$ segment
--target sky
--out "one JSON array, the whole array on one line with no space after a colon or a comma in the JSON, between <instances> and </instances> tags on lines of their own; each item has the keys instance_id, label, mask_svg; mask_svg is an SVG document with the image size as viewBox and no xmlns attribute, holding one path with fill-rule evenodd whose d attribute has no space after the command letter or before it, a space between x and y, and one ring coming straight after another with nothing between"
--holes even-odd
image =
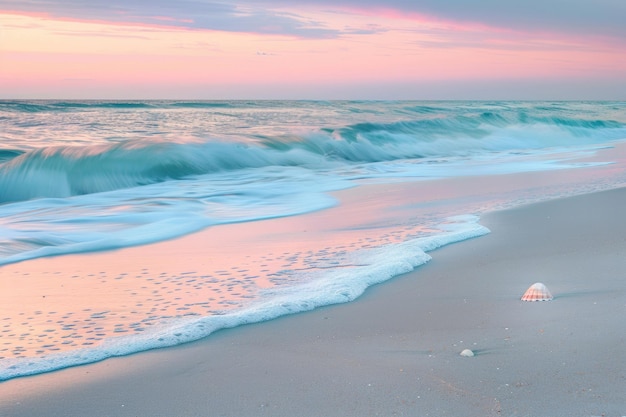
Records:
<instances>
[{"instance_id":1,"label":"sky","mask_svg":"<svg viewBox=\"0 0 626 417\"><path fill-rule=\"evenodd\" d=\"M626 100L626 0L616 0L328 0L233 0L229 2L210 0L0 0L0 98L113 99L417 99Z\"/></svg>"}]
</instances>

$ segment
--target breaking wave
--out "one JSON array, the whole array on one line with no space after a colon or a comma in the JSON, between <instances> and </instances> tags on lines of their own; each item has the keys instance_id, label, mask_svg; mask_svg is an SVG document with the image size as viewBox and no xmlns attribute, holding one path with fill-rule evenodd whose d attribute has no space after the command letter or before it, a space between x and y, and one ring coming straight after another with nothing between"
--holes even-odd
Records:
<instances>
[{"instance_id":1,"label":"breaking wave","mask_svg":"<svg viewBox=\"0 0 626 417\"><path fill-rule=\"evenodd\" d=\"M461 115L385 123L361 123L332 129L326 128L298 136L256 137L244 142L209 140L200 141L130 140L125 142L82 146L51 146L26 151L6 149L0 151L0 202L19 201L42 197L63 197L109 191L218 172L275 166L298 166L313 169L321 169L339 165L357 164L408 159L445 158L489 152L521 151L554 147L587 145L626 138L626 125L617 121L605 120L586 120L563 117L533 117L524 112L511 113L483 112L475 115ZM185 105L194 103L170 103L170 105Z\"/></svg>"}]
</instances>

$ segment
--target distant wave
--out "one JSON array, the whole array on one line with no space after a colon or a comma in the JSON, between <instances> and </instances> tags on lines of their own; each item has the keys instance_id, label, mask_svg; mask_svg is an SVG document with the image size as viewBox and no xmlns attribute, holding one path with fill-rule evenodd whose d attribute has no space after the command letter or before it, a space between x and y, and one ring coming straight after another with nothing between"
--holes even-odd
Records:
<instances>
[{"instance_id":1,"label":"distant wave","mask_svg":"<svg viewBox=\"0 0 626 417\"><path fill-rule=\"evenodd\" d=\"M361 135L368 135L380 139L387 139L392 135L406 134L415 136L421 139L428 139L443 136L456 137L463 135L470 137L483 137L488 135L498 128L527 128L530 134L543 128L549 127L566 130L577 135L590 137L597 133L591 130L621 129L623 135L626 125L617 121L605 120L589 120L560 117L538 117L522 112L512 115L504 113L483 112L477 115L467 116L459 116L451 118L443 117L421 120L382 124L376 123L360 123L343 128L338 131L344 139L352 140ZM579 130L587 128L588 132L583 132Z\"/></svg>"},{"instance_id":2,"label":"distant wave","mask_svg":"<svg viewBox=\"0 0 626 417\"><path fill-rule=\"evenodd\" d=\"M251 102L237 102L237 103L226 101L123 101L103 100L69 101L54 101L50 100L28 101L14 100L16 101L0 100L0 111L32 113L45 112L58 112L95 109L117 109L121 110L177 108L226 108L235 107L253 103Z\"/></svg>"},{"instance_id":3,"label":"distant wave","mask_svg":"<svg viewBox=\"0 0 626 417\"><path fill-rule=\"evenodd\" d=\"M277 108L284 109L286 104L293 108L305 107L313 105L318 108L331 107L341 108L351 113L367 113L380 114L388 110L376 109L375 103L386 103L382 102L353 100L349 101L316 101L248 100L216 100L212 101L200 100L65 100L0 100L0 112L27 113L50 112L66 112L94 109L127 110L191 109L205 109L222 108L227 109L266 108ZM529 120L541 121L541 117L528 116L532 114L567 114L572 109L562 103L548 103L540 102L523 104L510 102L436 102L410 102L394 101L390 108L392 113L430 117L435 117L451 115L455 117L461 112L465 111L470 119L493 121L497 119L511 123L516 120L524 123ZM569 121L584 122L581 118L585 114L576 113L572 119L553 117L546 118L558 123L560 118L566 125ZM605 106L613 105L613 109L622 109L624 104L619 102L606 102ZM491 110L477 115L475 111L488 108Z\"/></svg>"}]
</instances>

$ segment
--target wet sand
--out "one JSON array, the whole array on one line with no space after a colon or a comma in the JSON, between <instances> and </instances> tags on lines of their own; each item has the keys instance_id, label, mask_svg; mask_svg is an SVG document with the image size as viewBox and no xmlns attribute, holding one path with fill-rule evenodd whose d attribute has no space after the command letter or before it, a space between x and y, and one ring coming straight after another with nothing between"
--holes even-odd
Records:
<instances>
[{"instance_id":1,"label":"wet sand","mask_svg":"<svg viewBox=\"0 0 626 417\"><path fill-rule=\"evenodd\" d=\"M480 222L491 230L491 234L429 252L433 260L415 271L369 289L362 297L352 303L330 306L261 323L220 331L203 340L173 348L151 351L33 377L19 378L0 383L0 416L260 416L442 416L626 416L626 255L625 188L529 205L484 216ZM544 282L556 298L551 302L526 303L518 300L526 288L535 282ZM469 347L477 356L461 357L459 353Z\"/></svg>"}]
</instances>

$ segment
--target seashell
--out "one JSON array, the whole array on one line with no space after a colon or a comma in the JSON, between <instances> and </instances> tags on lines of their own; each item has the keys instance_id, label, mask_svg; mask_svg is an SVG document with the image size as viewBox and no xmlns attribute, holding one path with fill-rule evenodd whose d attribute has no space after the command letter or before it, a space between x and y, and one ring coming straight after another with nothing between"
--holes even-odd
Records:
<instances>
[{"instance_id":1,"label":"seashell","mask_svg":"<svg viewBox=\"0 0 626 417\"><path fill-rule=\"evenodd\" d=\"M473 357L475 355L473 351L469 349L464 349L464 350L460 352L460 356L469 357Z\"/></svg>"},{"instance_id":2,"label":"seashell","mask_svg":"<svg viewBox=\"0 0 626 417\"><path fill-rule=\"evenodd\" d=\"M522 301L549 301L553 299L552 295L545 285L542 283L536 283L529 287L521 298Z\"/></svg>"}]
</instances>

